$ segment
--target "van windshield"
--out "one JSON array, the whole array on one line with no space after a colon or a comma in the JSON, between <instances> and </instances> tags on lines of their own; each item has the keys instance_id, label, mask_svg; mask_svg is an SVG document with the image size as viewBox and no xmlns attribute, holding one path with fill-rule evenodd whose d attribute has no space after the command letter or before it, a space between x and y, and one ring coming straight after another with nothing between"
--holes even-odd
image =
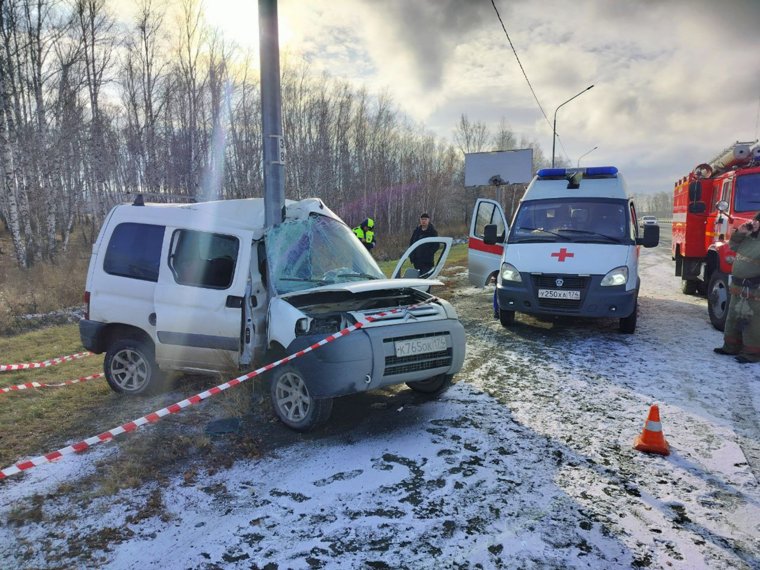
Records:
<instances>
[{"instance_id":1,"label":"van windshield","mask_svg":"<svg viewBox=\"0 0 760 570\"><path fill-rule=\"evenodd\" d=\"M627 212L627 202L618 200L580 199L530 200L522 203L517 214L509 235L508 243L549 242L602 243L629 243L631 239L628 231Z\"/></svg>"},{"instance_id":2,"label":"van windshield","mask_svg":"<svg viewBox=\"0 0 760 570\"><path fill-rule=\"evenodd\" d=\"M346 225L330 217L312 214L308 219L286 221L267 232L266 247L269 271L276 291L281 294L327 285L373 279L385 279L384 275L370 254Z\"/></svg>"}]
</instances>

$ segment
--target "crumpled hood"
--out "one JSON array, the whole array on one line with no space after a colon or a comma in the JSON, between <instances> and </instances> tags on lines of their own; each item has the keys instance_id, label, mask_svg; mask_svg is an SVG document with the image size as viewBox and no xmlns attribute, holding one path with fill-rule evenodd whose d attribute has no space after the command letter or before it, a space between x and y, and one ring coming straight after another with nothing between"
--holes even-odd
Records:
<instances>
[{"instance_id":1,"label":"crumpled hood","mask_svg":"<svg viewBox=\"0 0 760 570\"><path fill-rule=\"evenodd\" d=\"M360 293L407 288L427 288L433 285L444 285L441 281L433 279L415 279L380 279L350 282L327 285L289 293L281 295L280 298L285 299L303 295L307 295L316 292L342 291L352 293Z\"/></svg>"}]
</instances>

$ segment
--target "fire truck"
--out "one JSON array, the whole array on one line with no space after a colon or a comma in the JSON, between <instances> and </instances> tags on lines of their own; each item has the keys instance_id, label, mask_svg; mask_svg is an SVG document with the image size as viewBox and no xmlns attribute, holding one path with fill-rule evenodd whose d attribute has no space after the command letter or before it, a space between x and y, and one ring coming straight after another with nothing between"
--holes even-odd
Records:
<instances>
[{"instance_id":1,"label":"fire truck","mask_svg":"<svg viewBox=\"0 0 760 570\"><path fill-rule=\"evenodd\" d=\"M760 145L758 141L748 142L738 142L728 147L710 162L699 164L687 176L675 181L672 226L672 256L675 263L675 274L681 277L682 291L686 294L706 294L708 302L708 312L711 323L720 331L724 328L729 302L728 286L735 253L730 249L728 241L732 232L742 224L748 222L760 209Z\"/></svg>"}]
</instances>

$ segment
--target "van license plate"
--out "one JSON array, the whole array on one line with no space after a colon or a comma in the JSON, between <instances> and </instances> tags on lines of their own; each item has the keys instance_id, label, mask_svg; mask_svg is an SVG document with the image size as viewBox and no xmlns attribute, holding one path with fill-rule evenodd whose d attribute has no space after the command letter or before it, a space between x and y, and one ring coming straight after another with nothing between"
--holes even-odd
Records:
<instances>
[{"instance_id":1,"label":"van license plate","mask_svg":"<svg viewBox=\"0 0 760 570\"><path fill-rule=\"evenodd\" d=\"M444 351L448 348L445 336L435 336L433 337L417 338L395 342L395 351L396 357L403 357Z\"/></svg>"},{"instance_id":2,"label":"van license plate","mask_svg":"<svg viewBox=\"0 0 760 570\"><path fill-rule=\"evenodd\" d=\"M580 290L566 290L544 289L538 289L538 298L557 299L580 300Z\"/></svg>"}]
</instances>

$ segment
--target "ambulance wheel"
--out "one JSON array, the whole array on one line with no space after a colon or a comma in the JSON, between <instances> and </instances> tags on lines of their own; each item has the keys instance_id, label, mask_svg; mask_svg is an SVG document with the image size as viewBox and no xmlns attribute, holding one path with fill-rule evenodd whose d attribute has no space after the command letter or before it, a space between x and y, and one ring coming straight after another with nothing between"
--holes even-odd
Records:
<instances>
[{"instance_id":1,"label":"ambulance wheel","mask_svg":"<svg viewBox=\"0 0 760 570\"><path fill-rule=\"evenodd\" d=\"M506 328L510 327L514 324L515 318L515 311L507 310L503 310L499 309L499 319L502 326Z\"/></svg>"},{"instance_id":2,"label":"ambulance wheel","mask_svg":"<svg viewBox=\"0 0 760 570\"><path fill-rule=\"evenodd\" d=\"M719 271L714 271L711 276L708 287L707 292L708 315L713 326L720 331L724 330L730 300L727 275Z\"/></svg>"},{"instance_id":3,"label":"ambulance wheel","mask_svg":"<svg viewBox=\"0 0 760 570\"><path fill-rule=\"evenodd\" d=\"M619 332L626 334L633 334L635 331L637 323L637 314L638 310L637 303L635 303L632 313L628 316L620 319L619 324Z\"/></svg>"},{"instance_id":4,"label":"ambulance wheel","mask_svg":"<svg viewBox=\"0 0 760 570\"><path fill-rule=\"evenodd\" d=\"M421 381L411 382L407 382L408 387L417 392L428 394L435 394L443 391L448 388L453 377L452 375L440 374L429 379Z\"/></svg>"},{"instance_id":5,"label":"ambulance wheel","mask_svg":"<svg viewBox=\"0 0 760 570\"><path fill-rule=\"evenodd\" d=\"M156 364L152 345L139 339L128 338L114 341L107 350L104 361L104 371L107 382L113 391L129 395L151 394L159 391L163 386L164 376Z\"/></svg>"},{"instance_id":6,"label":"ambulance wheel","mask_svg":"<svg viewBox=\"0 0 760 570\"><path fill-rule=\"evenodd\" d=\"M270 390L271 399L274 410L279 419L287 426L295 431L304 432L312 430L327 421L331 413L333 404L332 399L314 399L311 395L302 374L294 366L286 364L272 370Z\"/></svg>"}]
</instances>

